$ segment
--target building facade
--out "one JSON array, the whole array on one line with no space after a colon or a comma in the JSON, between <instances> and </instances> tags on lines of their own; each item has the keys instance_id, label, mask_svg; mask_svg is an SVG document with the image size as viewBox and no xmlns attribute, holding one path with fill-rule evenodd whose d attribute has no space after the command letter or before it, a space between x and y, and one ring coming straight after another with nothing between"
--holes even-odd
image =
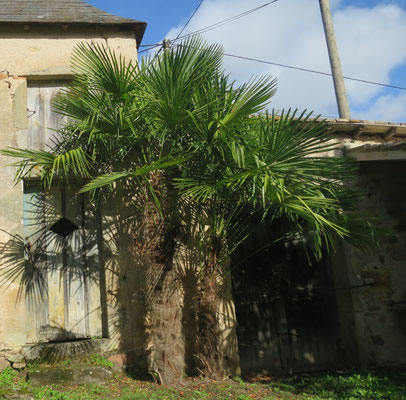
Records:
<instances>
[{"instance_id":1,"label":"building facade","mask_svg":"<svg viewBox=\"0 0 406 400\"><path fill-rule=\"evenodd\" d=\"M247 263L246 270L253 280L247 279L244 268L234 275L233 292L237 310L236 316L230 285L219 309L223 329L226 370L233 375L240 374L240 354L242 373L298 372L343 366L405 365L406 356L406 204L402 172L406 162L403 144L406 137L406 125L360 121L330 120L329 124L334 138L342 143L342 153L357 158L361 164L358 183L365 193L361 206L372 219L377 217L385 232L378 255L367 255L341 243L325 263L307 273L302 256L294 251L259 255ZM144 279L141 269L134 268L129 251L128 218L120 207L121 198L99 211L84 197L76 196L76 187L62 188L57 185L45 192L36 180L14 184L16 168L7 164L14 161L0 155L0 241L1 245L0 348L0 368L10 364L18 366L48 358L58 359L93 352L111 354L123 365L133 366L141 372L147 368L145 341ZM30 1L24 0L0 0L0 24L2 56L0 62L0 149L9 147L47 150L58 140L56 132L65 120L52 110L51 102L56 93L72 79L71 56L77 43L99 43L135 62L146 24L108 14L79 0ZM179 306L187 301L186 291L179 294ZM179 327L179 335L190 336L185 328ZM255 250L246 246L247 255ZM181 356L188 356L183 348Z\"/></svg>"}]
</instances>

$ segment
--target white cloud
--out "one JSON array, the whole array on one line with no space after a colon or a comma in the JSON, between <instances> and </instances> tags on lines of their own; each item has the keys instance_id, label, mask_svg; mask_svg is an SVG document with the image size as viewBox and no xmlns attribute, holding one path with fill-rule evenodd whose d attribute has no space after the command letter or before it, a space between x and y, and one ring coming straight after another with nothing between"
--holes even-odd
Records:
<instances>
[{"instance_id":1,"label":"white cloud","mask_svg":"<svg viewBox=\"0 0 406 400\"><path fill-rule=\"evenodd\" d=\"M390 83L389 74L391 69L400 65L406 61L406 25L404 24L406 13L393 4L369 9L359 9L351 7L344 10L340 10L335 13L335 22L340 40L342 42L341 51L343 66L346 75L384 83ZM365 103L381 89L377 86L348 82L347 86L350 97L355 104Z\"/></svg>"},{"instance_id":2,"label":"white cloud","mask_svg":"<svg viewBox=\"0 0 406 400\"><path fill-rule=\"evenodd\" d=\"M371 106L365 113L369 115L373 115L375 120L382 121L391 121L389 122L398 121L405 121L406 111L406 93L403 92L397 95L384 95L379 97ZM362 116L360 113L360 119Z\"/></svg>"},{"instance_id":3,"label":"white cloud","mask_svg":"<svg viewBox=\"0 0 406 400\"><path fill-rule=\"evenodd\" d=\"M318 2L313 0L281 0L255 13L204 34L209 42L217 42L223 44L225 52L279 63L328 72L330 69ZM406 23L406 12L396 5L379 5L372 8L339 7L340 0L333 0L335 28L345 75L380 82L389 83L390 70L406 62ZM236 80L245 81L254 75L271 74L277 77L279 90L274 99L272 106L278 109L290 107L304 109L311 109L318 113L329 116L337 115L333 85L329 77L226 57L225 66ZM263 4L265 0L206 0L201 7L184 33L191 32ZM379 94L384 92L381 87L346 81L352 109L362 106L366 111L361 116L366 119L379 119L373 114L377 108L369 103L377 98L376 104L381 104ZM174 27L166 37L176 37L181 27ZM398 112L397 119L406 120L406 113Z\"/></svg>"}]
</instances>

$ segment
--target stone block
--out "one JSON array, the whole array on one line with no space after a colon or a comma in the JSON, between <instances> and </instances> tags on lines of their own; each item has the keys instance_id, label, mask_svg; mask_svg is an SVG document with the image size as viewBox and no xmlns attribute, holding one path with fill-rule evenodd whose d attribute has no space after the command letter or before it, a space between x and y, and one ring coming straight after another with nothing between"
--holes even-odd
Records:
<instances>
[{"instance_id":1,"label":"stone block","mask_svg":"<svg viewBox=\"0 0 406 400\"><path fill-rule=\"evenodd\" d=\"M41 361L41 351L42 347L40 344L35 346L30 346L23 348L22 352L27 363L31 364L36 363Z\"/></svg>"},{"instance_id":2,"label":"stone block","mask_svg":"<svg viewBox=\"0 0 406 400\"><path fill-rule=\"evenodd\" d=\"M6 359L5 357L0 357L0 372L2 372L6 367L10 366L10 364Z\"/></svg>"},{"instance_id":3,"label":"stone block","mask_svg":"<svg viewBox=\"0 0 406 400\"><path fill-rule=\"evenodd\" d=\"M10 354L6 356L7 360L12 363L20 363L25 362L24 356L22 354L16 353L18 354Z\"/></svg>"},{"instance_id":4,"label":"stone block","mask_svg":"<svg viewBox=\"0 0 406 400\"><path fill-rule=\"evenodd\" d=\"M116 368L123 369L134 365L136 360L136 359L135 355L131 352L124 352L122 353L114 354L109 357L107 361L111 361L114 364Z\"/></svg>"},{"instance_id":5,"label":"stone block","mask_svg":"<svg viewBox=\"0 0 406 400\"><path fill-rule=\"evenodd\" d=\"M12 368L18 370L24 369L27 365L25 362L20 362L18 363L12 363Z\"/></svg>"},{"instance_id":6,"label":"stone block","mask_svg":"<svg viewBox=\"0 0 406 400\"><path fill-rule=\"evenodd\" d=\"M94 365L81 364L68 367L60 366L44 367L46 366L35 367L30 367L27 371L27 377L32 384L38 386L45 386L55 384L73 384L77 385L92 384L105 384L112 376L112 370L106 367Z\"/></svg>"},{"instance_id":7,"label":"stone block","mask_svg":"<svg viewBox=\"0 0 406 400\"><path fill-rule=\"evenodd\" d=\"M44 343L31 346L26 346L23 350L23 354L27 363L31 364L41 362L57 362L68 359L77 358L83 358L93 354L102 354L104 353L103 349L107 340L109 339L91 339L87 340L83 340L74 342L48 343Z\"/></svg>"},{"instance_id":8,"label":"stone block","mask_svg":"<svg viewBox=\"0 0 406 400\"><path fill-rule=\"evenodd\" d=\"M26 394L18 393L11 393L13 394L8 394L4 396L5 399L20 400L34 400L34 397L30 394L24 393Z\"/></svg>"}]
</instances>

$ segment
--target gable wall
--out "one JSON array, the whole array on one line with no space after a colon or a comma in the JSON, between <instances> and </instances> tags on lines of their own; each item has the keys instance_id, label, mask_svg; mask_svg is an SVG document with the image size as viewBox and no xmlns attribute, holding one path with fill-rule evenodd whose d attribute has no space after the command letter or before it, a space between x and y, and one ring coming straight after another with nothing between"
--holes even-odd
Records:
<instances>
[{"instance_id":1,"label":"gable wall","mask_svg":"<svg viewBox=\"0 0 406 400\"><path fill-rule=\"evenodd\" d=\"M9 26L0 26L2 50L2 56L0 60L0 71L6 71L12 76L54 76L71 73L70 64L73 47L80 42L89 42L104 44L117 51L127 59L137 60L137 45L134 32L111 28L83 27L77 28L69 26L65 29L60 26L45 25L45 27L31 26L25 31L23 25Z\"/></svg>"},{"instance_id":2,"label":"gable wall","mask_svg":"<svg viewBox=\"0 0 406 400\"><path fill-rule=\"evenodd\" d=\"M29 143L27 125L27 81L40 79L50 81L69 77L71 73L70 64L72 52L76 44L83 41L103 44L108 46L128 59L137 60L137 45L134 32L123 30L119 28L76 27L72 26L67 27L47 25L28 26L20 25L0 25L2 55L0 62L0 148L13 147L27 148ZM0 371L7 357L27 343L26 325L27 309L18 279L14 281L3 275L4 285L1 286L2 294L0 298ZM0 155L0 246L10 245L13 235L23 240L23 183L14 184L13 180L16 170L11 166L5 166L14 160ZM4 267L4 260L0 260Z\"/></svg>"}]
</instances>

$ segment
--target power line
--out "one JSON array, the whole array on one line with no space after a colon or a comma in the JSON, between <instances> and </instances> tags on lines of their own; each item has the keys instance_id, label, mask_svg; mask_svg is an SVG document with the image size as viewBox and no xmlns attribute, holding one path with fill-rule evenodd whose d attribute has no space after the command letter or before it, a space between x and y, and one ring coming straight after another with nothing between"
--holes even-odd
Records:
<instances>
[{"instance_id":1,"label":"power line","mask_svg":"<svg viewBox=\"0 0 406 400\"><path fill-rule=\"evenodd\" d=\"M161 46L161 47L157 52L155 55L155 56L152 61L153 62L160 52L161 51L164 44L163 42L162 44L142 45L140 46L144 47L148 47L148 48L137 53L140 54L149 51L159 46ZM190 22L201 6L203 4L204 0L201 0L199 4L194 11L182 29L177 36L175 40L177 40L181 34Z\"/></svg>"},{"instance_id":2,"label":"power line","mask_svg":"<svg viewBox=\"0 0 406 400\"><path fill-rule=\"evenodd\" d=\"M224 52L224 56L226 56L256 62L287 68L307 72L328 76L332 76L332 74L330 73L315 70L299 67L283 64L253 58L236 55L225 53ZM376 85L390 88L402 90L406 90L406 88L404 87L393 85L376 82L357 78L349 77L344 76L344 79L358 82Z\"/></svg>"},{"instance_id":3,"label":"power line","mask_svg":"<svg viewBox=\"0 0 406 400\"><path fill-rule=\"evenodd\" d=\"M171 43L181 40L193 35L198 34L205 33L213 29L215 29L230 22L234 21L268 6L278 1L279 0L274 0L252 9L246 11L224 20L200 29L186 35L180 36L181 34L190 22L204 1L202 0L201 1L176 38ZM327 76L332 77L331 73L305 68L263 60L226 53L223 52L224 56L271 65L306 72ZM363 79L344 76L343 79L369 84L406 91L406 88L404 87L376 82ZM156 44L154 45L140 45L148 48L137 53L139 54L151 50L161 45L161 47L155 55L154 60L161 50L162 50L162 44ZM181 47L185 45L177 45Z\"/></svg>"},{"instance_id":4,"label":"power line","mask_svg":"<svg viewBox=\"0 0 406 400\"><path fill-rule=\"evenodd\" d=\"M138 47L152 47L161 45L158 43L154 43L156 44L142 44Z\"/></svg>"},{"instance_id":5,"label":"power line","mask_svg":"<svg viewBox=\"0 0 406 400\"><path fill-rule=\"evenodd\" d=\"M142 44L138 47L152 47L160 45L160 43L156 43L152 44Z\"/></svg>"},{"instance_id":6,"label":"power line","mask_svg":"<svg viewBox=\"0 0 406 400\"><path fill-rule=\"evenodd\" d=\"M190 22L201 6L203 4L204 0L201 0L201 1L192 14L184 26L175 39L175 42L178 39Z\"/></svg>"},{"instance_id":7,"label":"power line","mask_svg":"<svg viewBox=\"0 0 406 400\"><path fill-rule=\"evenodd\" d=\"M140 51L137 53L139 54L150 51L151 50L157 47L159 47L163 45L161 44L157 44L155 45Z\"/></svg>"},{"instance_id":8,"label":"power line","mask_svg":"<svg viewBox=\"0 0 406 400\"><path fill-rule=\"evenodd\" d=\"M285 64L277 63L264 60L236 55L227 53L223 53L224 56L226 56L240 59L250 61L276 66L307 72L313 73L326 76L331 76L333 74L320 71L299 67L289 65ZM376 82L357 78L349 77L344 76L344 79L350 80L363 83L376 85L390 88L394 89L405 90L406 92L406 87L404 87L393 85ZM182 47L186 47L186 45L179 44L176 46ZM187 47L192 47L191 45Z\"/></svg>"},{"instance_id":9,"label":"power line","mask_svg":"<svg viewBox=\"0 0 406 400\"><path fill-rule=\"evenodd\" d=\"M226 19L205 27L183 36L178 36L174 41L180 40L196 34L205 33L211 30L215 29L228 23L234 21L268 6L278 1L279 0L273 0L255 8L246 11L242 13Z\"/></svg>"},{"instance_id":10,"label":"power line","mask_svg":"<svg viewBox=\"0 0 406 400\"><path fill-rule=\"evenodd\" d=\"M184 39L188 37L196 34L205 33L211 30L215 29L228 23L236 20L255 12L272 4L277 2L279 0L274 0L266 3L262 5L246 11L216 23L200 29L188 34L181 36L181 34L190 22L201 6L205 0L201 0L201 1L176 38L171 43L175 43L176 41ZM140 45L144 47L148 47L149 48L138 52L138 54L145 53L143 52L149 51L159 46L162 46L162 44L158 44L154 45ZM161 51L159 49L158 53Z\"/></svg>"}]
</instances>

